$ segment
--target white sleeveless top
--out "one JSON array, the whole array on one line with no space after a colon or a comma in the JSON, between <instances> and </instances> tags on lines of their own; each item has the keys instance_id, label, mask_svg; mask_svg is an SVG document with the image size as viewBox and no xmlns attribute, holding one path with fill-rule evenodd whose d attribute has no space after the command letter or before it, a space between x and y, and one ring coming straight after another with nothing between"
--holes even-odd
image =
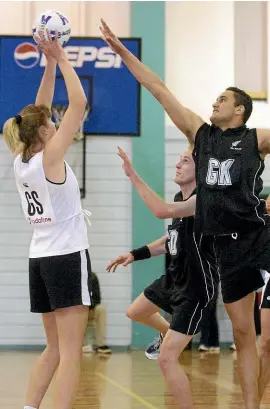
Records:
<instances>
[{"instance_id":1,"label":"white sleeveless top","mask_svg":"<svg viewBox=\"0 0 270 409\"><path fill-rule=\"evenodd\" d=\"M36 154L26 164L22 160L22 155L20 154L15 158L14 165L15 178L18 190L20 195L22 208L26 219L33 228L33 234L30 248L29 257L34 258L68 254L89 248L87 233L87 228L84 217L85 213L89 215L90 213L82 210L79 185L75 176L69 165L65 162L66 172L66 178L64 183L58 184L50 182L46 179L43 167L43 151Z\"/></svg>"}]
</instances>

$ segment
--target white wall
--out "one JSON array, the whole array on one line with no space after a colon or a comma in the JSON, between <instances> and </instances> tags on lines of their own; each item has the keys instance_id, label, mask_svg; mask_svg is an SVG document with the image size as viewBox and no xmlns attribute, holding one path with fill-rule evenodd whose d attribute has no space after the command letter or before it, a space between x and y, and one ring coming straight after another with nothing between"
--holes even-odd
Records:
<instances>
[{"instance_id":1,"label":"white wall","mask_svg":"<svg viewBox=\"0 0 270 409\"><path fill-rule=\"evenodd\" d=\"M234 84L234 2L185 2L166 2L166 83L182 103L207 120L211 112L212 104L215 99L225 88ZM170 201L177 190L177 186L172 181L175 170L176 161L187 145L185 137L176 128L168 116L166 116L166 167L165 176L166 198ZM255 102L253 115L248 125L252 127L261 127L270 128L270 108L269 103L261 102ZM218 311L220 319L220 335L221 341L232 341L231 323L220 300ZM270 186L270 168L269 163L267 159L264 180L266 186ZM268 41L268 47L270 52L270 41ZM268 26L268 39L270 39L269 30Z\"/></svg>"},{"instance_id":2,"label":"white wall","mask_svg":"<svg viewBox=\"0 0 270 409\"><path fill-rule=\"evenodd\" d=\"M131 139L127 137L99 137L87 139L87 195L83 202L83 207L92 211L92 225L89 229L90 253L93 271L97 272L100 279L103 301L108 309L108 344L113 345L129 345L131 340L131 323L125 316L125 310L131 300L131 270L126 268L113 275L105 274L105 267L108 261L117 255L130 249L131 241L131 187L123 174L118 156L116 155L117 145L120 145L131 155ZM39 316L29 313L28 286L28 246L32 232L23 218L13 178L12 160L1 136L0 141L0 178L1 182L0 199L0 345L25 344L44 344L44 333ZM99 36L99 17L107 18L118 36L129 36L130 19L128 2L54 2L53 7L60 10L71 19L73 35L82 35ZM2 34L30 34L34 17L38 13L51 7L47 2L1 2L0 29ZM75 146L67 157L72 166L75 161Z\"/></svg>"},{"instance_id":3,"label":"white wall","mask_svg":"<svg viewBox=\"0 0 270 409\"><path fill-rule=\"evenodd\" d=\"M235 42L234 46L235 52L235 83L238 87L249 91L262 92L267 92L267 11L268 5L266 1L238 1L234 3L235 23Z\"/></svg>"},{"instance_id":4,"label":"white wall","mask_svg":"<svg viewBox=\"0 0 270 409\"><path fill-rule=\"evenodd\" d=\"M169 88L172 89L181 102L205 118L210 116L213 101L224 88L233 82L234 53L233 48L233 2L166 2L166 82ZM168 116L166 120L167 125L172 124ZM221 30L221 26L225 28L226 35Z\"/></svg>"}]
</instances>

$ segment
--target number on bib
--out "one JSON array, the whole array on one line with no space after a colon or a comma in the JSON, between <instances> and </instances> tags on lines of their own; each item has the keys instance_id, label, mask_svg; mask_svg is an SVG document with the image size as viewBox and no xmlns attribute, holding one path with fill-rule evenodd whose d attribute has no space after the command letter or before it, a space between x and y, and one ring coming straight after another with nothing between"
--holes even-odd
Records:
<instances>
[{"instance_id":1,"label":"number on bib","mask_svg":"<svg viewBox=\"0 0 270 409\"><path fill-rule=\"evenodd\" d=\"M170 239L168 245L170 254L173 256L177 255L177 247L178 231L176 230L171 230L170 232L169 230L169 235Z\"/></svg>"},{"instance_id":2,"label":"number on bib","mask_svg":"<svg viewBox=\"0 0 270 409\"><path fill-rule=\"evenodd\" d=\"M42 205L38 200L39 198L37 192L35 191L27 192L26 190L25 195L28 205L28 214L29 216L33 216L37 213L38 215L42 215L44 210Z\"/></svg>"}]
</instances>

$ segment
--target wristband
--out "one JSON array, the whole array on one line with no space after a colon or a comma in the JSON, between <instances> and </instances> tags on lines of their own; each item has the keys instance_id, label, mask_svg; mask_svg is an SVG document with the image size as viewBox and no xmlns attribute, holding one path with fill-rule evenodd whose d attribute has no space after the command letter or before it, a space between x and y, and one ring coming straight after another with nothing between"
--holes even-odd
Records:
<instances>
[{"instance_id":1,"label":"wristband","mask_svg":"<svg viewBox=\"0 0 270 409\"><path fill-rule=\"evenodd\" d=\"M148 246L144 246L137 249L133 249L132 251L129 252L133 255L134 258L134 261L137 261L146 259L151 258L151 254L149 249Z\"/></svg>"}]
</instances>

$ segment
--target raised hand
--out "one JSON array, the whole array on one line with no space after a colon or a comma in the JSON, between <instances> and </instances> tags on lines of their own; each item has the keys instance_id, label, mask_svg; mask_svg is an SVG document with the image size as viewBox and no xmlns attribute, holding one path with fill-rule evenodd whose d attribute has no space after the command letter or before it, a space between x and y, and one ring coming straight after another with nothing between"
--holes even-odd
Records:
<instances>
[{"instance_id":1,"label":"raised hand","mask_svg":"<svg viewBox=\"0 0 270 409\"><path fill-rule=\"evenodd\" d=\"M119 147L118 148L118 155L123 161L122 167L126 175L126 176L130 177L135 174L135 171L131 162L129 158L125 152Z\"/></svg>"},{"instance_id":2,"label":"raised hand","mask_svg":"<svg viewBox=\"0 0 270 409\"><path fill-rule=\"evenodd\" d=\"M39 37L41 38L35 37L35 41L37 42L38 46L40 49L45 55L47 59L48 60L52 58L58 62L61 58L66 57L67 58L63 48L60 43L58 37L58 32L55 33L55 37L53 41L52 39L49 31L47 29L47 39L43 31L39 31Z\"/></svg>"},{"instance_id":3,"label":"raised hand","mask_svg":"<svg viewBox=\"0 0 270 409\"><path fill-rule=\"evenodd\" d=\"M118 54L125 48L121 42L117 37L111 30L104 20L102 18L101 21L101 25L99 28L103 35L103 39L106 41L109 46L114 52Z\"/></svg>"},{"instance_id":4,"label":"raised hand","mask_svg":"<svg viewBox=\"0 0 270 409\"><path fill-rule=\"evenodd\" d=\"M109 272L115 272L116 268L120 265L121 265L124 267L134 262L134 258L132 254L130 253L126 253L126 254L118 256L117 258L112 261L109 262L106 268L106 271Z\"/></svg>"}]
</instances>

